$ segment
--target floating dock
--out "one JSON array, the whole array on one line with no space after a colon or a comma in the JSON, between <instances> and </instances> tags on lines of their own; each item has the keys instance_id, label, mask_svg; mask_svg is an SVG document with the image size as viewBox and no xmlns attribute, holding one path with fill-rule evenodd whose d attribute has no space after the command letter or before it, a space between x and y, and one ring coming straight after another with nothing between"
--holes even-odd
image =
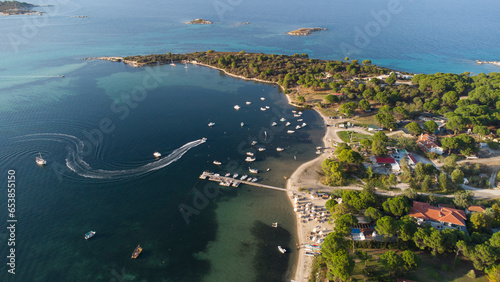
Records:
<instances>
[{"instance_id":1,"label":"floating dock","mask_svg":"<svg viewBox=\"0 0 500 282\"><path fill-rule=\"evenodd\" d=\"M221 186L230 186L237 187L241 184L245 184L263 188L276 190L281 191L287 192L290 191L284 188L283 188L267 185L254 182L246 181L229 177L222 176L213 172L205 171L200 175L199 179L207 179L211 181L219 182Z\"/></svg>"}]
</instances>

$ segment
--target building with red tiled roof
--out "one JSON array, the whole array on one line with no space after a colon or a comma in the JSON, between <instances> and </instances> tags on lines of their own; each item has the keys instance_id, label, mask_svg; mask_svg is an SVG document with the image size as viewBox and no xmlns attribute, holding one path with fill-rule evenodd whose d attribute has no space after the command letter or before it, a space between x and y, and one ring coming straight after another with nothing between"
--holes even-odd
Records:
<instances>
[{"instance_id":1,"label":"building with red tiled roof","mask_svg":"<svg viewBox=\"0 0 500 282\"><path fill-rule=\"evenodd\" d=\"M438 154L443 154L443 150L439 145L436 136L427 134L422 134L418 137L417 141L417 144L419 148L423 151L427 153L430 153L434 152Z\"/></svg>"},{"instance_id":2,"label":"building with red tiled roof","mask_svg":"<svg viewBox=\"0 0 500 282\"><path fill-rule=\"evenodd\" d=\"M375 157L376 162L379 164L384 164L388 163L391 164L396 163L395 159L391 157Z\"/></svg>"},{"instance_id":3,"label":"building with red tiled roof","mask_svg":"<svg viewBox=\"0 0 500 282\"><path fill-rule=\"evenodd\" d=\"M485 210L484 206L472 205L470 206L465 210L466 214L474 213L479 212L484 212Z\"/></svg>"},{"instance_id":4,"label":"building with red tiled roof","mask_svg":"<svg viewBox=\"0 0 500 282\"><path fill-rule=\"evenodd\" d=\"M408 156L409 162L408 160L408 164L415 166L418 162L414 156L410 154Z\"/></svg>"},{"instance_id":5,"label":"building with red tiled roof","mask_svg":"<svg viewBox=\"0 0 500 282\"><path fill-rule=\"evenodd\" d=\"M465 224L466 216L464 211L456 209L444 207L436 207L432 206L428 203L414 201L409 215L417 219L417 221L420 225L429 224L436 229L441 230L446 228L457 229L462 231L466 231L466 227Z\"/></svg>"}]
</instances>

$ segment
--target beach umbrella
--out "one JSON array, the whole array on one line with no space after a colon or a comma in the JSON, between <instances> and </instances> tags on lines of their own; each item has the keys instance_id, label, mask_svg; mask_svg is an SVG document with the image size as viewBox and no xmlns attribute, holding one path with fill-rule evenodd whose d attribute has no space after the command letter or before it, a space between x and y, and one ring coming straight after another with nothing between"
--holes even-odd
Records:
<instances>
[{"instance_id":1,"label":"beach umbrella","mask_svg":"<svg viewBox=\"0 0 500 282\"><path fill-rule=\"evenodd\" d=\"M322 211L321 216L325 216L325 213L323 212Z\"/></svg>"},{"instance_id":2,"label":"beach umbrella","mask_svg":"<svg viewBox=\"0 0 500 282\"><path fill-rule=\"evenodd\" d=\"M319 234L322 235L323 233L323 231L319 231Z\"/></svg>"},{"instance_id":3,"label":"beach umbrella","mask_svg":"<svg viewBox=\"0 0 500 282\"><path fill-rule=\"evenodd\" d=\"M296 208L294 208L294 212L297 212L299 210Z\"/></svg>"},{"instance_id":4,"label":"beach umbrella","mask_svg":"<svg viewBox=\"0 0 500 282\"><path fill-rule=\"evenodd\" d=\"M317 230L316 229L315 227L313 230L313 231L315 234Z\"/></svg>"}]
</instances>

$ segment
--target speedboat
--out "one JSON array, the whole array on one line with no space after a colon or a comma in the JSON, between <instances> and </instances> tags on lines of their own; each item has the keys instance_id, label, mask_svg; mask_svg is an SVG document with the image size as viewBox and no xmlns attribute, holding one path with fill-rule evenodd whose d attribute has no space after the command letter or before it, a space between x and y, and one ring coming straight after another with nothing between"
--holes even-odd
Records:
<instances>
[{"instance_id":1,"label":"speedboat","mask_svg":"<svg viewBox=\"0 0 500 282\"><path fill-rule=\"evenodd\" d=\"M302 119L297 119L298 122L302 122L304 120Z\"/></svg>"},{"instance_id":2,"label":"speedboat","mask_svg":"<svg viewBox=\"0 0 500 282\"><path fill-rule=\"evenodd\" d=\"M233 178L236 178L240 175L238 173L234 173Z\"/></svg>"},{"instance_id":3,"label":"speedboat","mask_svg":"<svg viewBox=\"0 0 500 282\"><path fill-rule=\"evenodd\" d=\"M256 176L254 179L253 178L251 182L255 182L254 183L258 181L258 179Z\"/></svg>"},{"instance_id":4,"label":"speedboat","mask_svg":"<svg viewBox=\"0 0 500 282\"><path fill-rule=\"evenodd\" d=\"M302 115L298 114L294 114L294 117L300 117Z\"/></svg>"},{"instance_id":5,"label":"speedboat","mask_svg":"<svg viewBox=\"0 0 500 282\"><path fill-rule=\"evenodd\" d=\"M261 107L260 110L262 111L266 111L268 109L264 107Z\"/></svg>"},{"instance_id":6,"label":"speedboat","mask_svg":"<svg viewBox=\"0 0 500 282\"><path fill-rule=\"evenodd\" d=\"M249 167L249 172L252 173L258 173L258 169L253 169Z\"/></svg>"},{"instance_id":7,"label":"speedboat","mask_svg":"<svg viewBox=\"0 0 500 282\"><path fill-rule=\"evenodd\" d=\"M257 144L257 140L256 142L255 140L251 142L252 147L253 146Z\"/></svg>"},{"instance_id":8,"label":"speedboat","mask_svg":"<svg viewBox=\"0 0 500 282\"><path fill-rule=\"evenodd\" d=\"M275 126L277 126L277 124L278 123L274 122L270 125Z\"/></svg>"},{"instance_id":9,"label":"speedboat","mask_svg":"<svg viewBox=\"0 0 500 282\"><path fill-rule=\"evenodd\" d=\"M250 105L252 103L250 101L246 101L246 105Z\"/></svg>"},{"instance_id":10,"label":"speedboat","mask_svg":"<svg viewBox=\"0 0 500 282\"><path fill-rule=\"evenodd\" d=\"M302 127L299 125L298 125L296 126L296 130L298 130Z\"/></svg>"},{"instance_id":11,"label":"speedboat","mask_svg":"<svg viewBox=\"0 0 500 282\"><path fill-rule=\"evenodd\" d=\"M87 240L93 237L96 233L95 231L89 231L89 232L85 234L84 238Z\"/></svg>"},{"instance_id":12,"label":"speedboat","mask_svg":"<svg viewBox=\"0 0 500 282\"><path fill-rule=\"evenodd\" d=\"M257 159L253 157L251 157L250 156L246 158L245 161L248 162L253 162Z\"/></svg>"},{"instance_id":13,"label":"speedboat","mask_svg":"<svg viewBox=\"0 0 500 282\"><path fill-rule=\"evenodd\" d=\"M254 179L250 177L246 180L246 181L250 182Z\"/></svg>"},{"instance_id":14,"label":"speedboat","mask_svg":"<svg viewBox=\"0 0 500 282\"><path fill-rule=\"evenodd\" d=\"M292 125L290 124L292 123L288 122L284 125L287 126Z\"/></svg>"},{"instance_id":15,"label":"speedboat","mask_svg":"<svg viewBox=\"0 0 500 282\"><path fill-rule=\"evenodd\" d=\"M302 123L302 127L305 127L307 125L304 121L304 123Z\"/></svg>"},{"instance_id":16,"label":"speedboat","mask_svg":"<svg viewBox=\"0 0 500 282\"><path fill-rule=\"evenodd\" d=\"M225 177L230 177L231 175L231 173L227 173L226 172Z\"/></svg>"},{"instance_id":17,"label":"speedboat","mask_svg":"<svg viewBox=\"0 0 500 282\"><path fill-rule=\"evenodd\" d=\"M287 120L285 118L281 118L280 120L281 122L285 122Z\"/></svg>"},{"instance_id":18,"label":"speedboat","mask_svg":"<svg viewBox=\"0 0 500 282\"><path fill-rule=\"evenodd\" d=\"M260 152L264 151L267 149L263 147L259 147L258 150Z\"/></svg>"},{"instance_id":19,"label":"speedboat","mask_svg":"<svg viewBox=\"0 0 500 282\"><path fill-rule=\"evenodd\" d=\"M280 246L278 246L278 250L282 253L284 253L282 254L286 253L286 249L285 249Z\"/></svg>"},{"instance_id":20,"label":"speedboat","mask_svg":"<svg viewBox=\"0 0 500 282\"><path fill-rule=\"evenodd\" d=\"M317 149L316 154L318 154L318 155L322 153L319 149L318 151Z\"/></svg>"},{"instance_id":21,"label":"speedboat","mask_svg":"<svg viewBox=\"0 0 500 282\"><path fill-rule=\"evenodd\" d=\"M244 175L239 179L243 181L248 178L248 175Z\"/></svg>"},{"instance_id":22,"label":"speedboat","mask_svg":"<svg viewBox=\"0 0 500 282\"><path fill-rule=\"evenodd\" d=\"M210 122L208 125L210 127L212 127L216 124L214 122Z\"/></svg>"},{"instance_id":23,"label":"speedboat","mask_svg":"<svg viewBox=\"0 0 500 282\"><path fill-rule=\"evenodd\" d=\"M272 222L272 227L277 228L278 226L278 222L274 222L273 224Z\"/></svg>"},{"instance_id":24,"label":"speedboat","mask_svg":"<svg viewBox=\"0 0 500 282\"><path fill-rule=\"evenodd\" d=\"M270 106L265 106L266 109L270 109Z\"/></svg>"},{"instance_id":25,"label":"speedboat","mask_svg":"<svg viewBox=\"0 0 500 282\"><path fill-rule=\"evenodd\" d=\"M40 155L36 157L36 162L37 164L42 166L46 164L46 161L42 158L41 153L38 154Z\"/></svg>"},{"instance_id":26,"label":"speedboat","mask_svg":"<svg viewBox=\"0 0 500 282\"><path fill-rule=\"evenodd\" d=\"M254 156L254 153L250 152L246 152L247 155L250 156Z\"/></svg>"},{"instance_id":27,"label":"speedboat","mask_svg":"<svg viewBox=\"0 0 500 282\"><path fill-rule=\"evenodd\" d=\"M263 101L265 101L265 98L263 97L259 98Z\"/></svg>"},{"instance_id":28,"label":"speedboat","mask_svg":"<svg viewBox=\"0 0 500 282\"><path fill-rule=\"evenodd\" d=\"M241 107L239 105L235 105L234 108L234 109L239 110Z\"/></svg>"},{"instance_id":29,"label":"speedboat","mask_svg":"<svg viewBox=\"0 0 500 282\"><path fill-rule=\"evenodd\" d=\"M213 161L213 164L217 165L221 165L222 163L218 161Z\"/></svg>"},{"instance_id":30,"label":"speedboat","mask_svg":"<svg viewBox=\"0 0 500 282\"><path fill-rule=\"evenodd\" d=\"M155 158L160 158L161 157L161 153L157 152L153 152L155 153L153 154Z\"/></svg>"},{"instance_id":31,"label":"speedboat","mask_svg":"<svg viewBox=\"0 0 500 282\"><path fill-rule=\"evenodd\" d=\"M240 126L241 124L241 127L244 127L244 122L241 122Z\"/></svg>"},{"instance_id":32,"label":"speedboat","mask_svg":"<svg viewBox=\"0 0 500 282\"><path fill-rule=\"evenodd\" d=\"M278 147L275 149L279 152L283 151L284 149L285 148Z\"/></svg>"},{"instance_id":33,"label":"speedboat","mask_svg":"<svg viewBox=\"0 0 500 282\"><path fill-rule=\"evenodd\" d=\"M296 132L293 130L288 130L287 132L288 134L292 134Z\"/></svg>"}]
</instances>

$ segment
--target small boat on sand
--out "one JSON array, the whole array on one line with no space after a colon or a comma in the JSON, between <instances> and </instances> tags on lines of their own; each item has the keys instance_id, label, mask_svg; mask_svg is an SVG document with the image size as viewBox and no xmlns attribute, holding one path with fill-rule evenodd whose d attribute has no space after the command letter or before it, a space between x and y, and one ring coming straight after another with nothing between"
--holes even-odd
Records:
<instances>
[{"instance_id":1,"label":"small boat on sand","mask_svg":"<svg viewBox=\"0 0 500 282\"><path fill-rule=\"evenodd\" d=\"M142 250L142 246L141 248L139 244L135 249L133 253L132 254L131 258L134 259L135 259L139 256L143 249Z\"/></svg>"}]
</instances>

